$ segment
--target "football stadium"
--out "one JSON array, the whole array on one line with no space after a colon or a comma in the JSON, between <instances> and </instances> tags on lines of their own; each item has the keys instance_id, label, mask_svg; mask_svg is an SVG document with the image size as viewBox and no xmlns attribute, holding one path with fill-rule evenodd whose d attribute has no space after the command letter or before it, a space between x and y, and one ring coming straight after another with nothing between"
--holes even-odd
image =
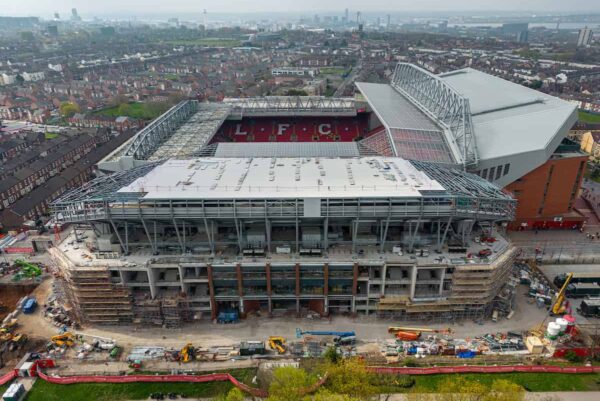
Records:
<instances>
[{"instance_id":1,"label":"football stadium","mask_svg":"<svg viewBox=\"0 0 600 401\"><path fill-rule=\"evenodd\" d=\"M219 103L182 102L157 119L99 163L100 177L62 196L53 205L56 222L76 225L70 237L50 251L68 285L67 294L81 321L100 324L133 323L178 326L183 323L234 312L242 316L257 311L274 316L303 316L308 313L369 315L409 320L446 320L484 317L492 313L518 252L504 237L508 229L579 228L583 219L572 209L583 175L586 159L565 136L577 118L575 105L470 68L434 76L414 65L399 63L388 85L356 82L357 94L354 98L286 97L227 99Z\"/></svg>"}]
</instances>

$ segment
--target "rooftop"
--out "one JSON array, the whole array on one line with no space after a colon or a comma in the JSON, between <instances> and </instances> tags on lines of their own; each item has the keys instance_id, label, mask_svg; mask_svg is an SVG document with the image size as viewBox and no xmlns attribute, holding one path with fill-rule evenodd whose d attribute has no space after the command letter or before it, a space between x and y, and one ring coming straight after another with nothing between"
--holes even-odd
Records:
<instances>
[{"instance_id":1,"label":"rooftop","mask_svg":"<svg viewBox=\"0 0 600 401\"><path fill-rule=\"evenodd\" d=\"M554 141L558 145L567 132L576 121L576 105L560 99L506 80L472 69L468 68L439 75L440 78L469 100L475 137L480 159L489 159L547 148L548 156L555 150Z\"/></svg>"},{"instance_id":2,"label":"rooftop","mask_svg":"<svg viewBox=\"0 0 600 401\"><path fill-rule=\"evenodd\" d=\"M414 166L406 160L395 158L372 157L347 159L337 158L205 158L189 160L170 160L158 166L144 176L137 179L117 192L122 193L145 193L143 199L239 199L262 198L311 198L420 197L422 191L445 191L444 187Z\"/></svg>"}]
</instances>

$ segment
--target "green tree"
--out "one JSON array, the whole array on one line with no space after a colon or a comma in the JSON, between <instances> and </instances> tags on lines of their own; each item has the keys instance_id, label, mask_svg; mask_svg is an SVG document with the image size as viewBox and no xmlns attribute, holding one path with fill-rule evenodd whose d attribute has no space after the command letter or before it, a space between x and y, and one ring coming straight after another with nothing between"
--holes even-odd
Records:
<instances>
[{"instance_id":1,"label":"green tree","mask_svg":"<svg viewBox=\"0 0 600 401\"><path fill-rule=\"evenodd\" d=\"M243 401L245 397L243 392L239 389L237 387L233 387L228 393L222 396L217 399L219 401Z\"/></svg>"},{"instance_id":2,"label":"green tree","mask_svg":"<svg viewBox=\"0 0 600 401\"><path fill-rule=\"evenodd\" d=\"M269 396L267 401L304 401L306 397L304 390L316 382L317 379L308 374L305 370L289 366L290 367L282 367L278 368L273 371L273 379L269 387Z\"/></svg>"},{"instance_id":3,"label":"green tree","mask_svg":"<svg viewBox=\"0 0 600 401\"><path fill-rule=\"evenodd\" d=\"M80 112L80 108L76 103L70 102L62 102L60 106L60 113L62 117L68 118L79 112Z\"/></svg>"},{"instance_id":4,"label":"green tree","mask_svg":"<svg viewBox=\"0 0 600 401\"><path fill-rule=\"evenodd\" d=\"M330 364L326 366L326 370L328 377L325 383L327 389L336 394L345 394L363 400L367 400L373 397L377 391L376 387L372 383L372 374L366 370L365 362L357 358L343 359L338 364Z\"/></svg>"},{"instance_id":5,"label":"green tree","mask_svg":"<svg viewBox=\"0 0 600 401\"><path fill-rule=\"evenodd\" d=\"M345 394L336 394L326 389L322 388L314 395L312 401L363 401L362 399L353 397L349 395Z\"/></svg>"},{"instance_id":6,"label":"green tree","mask_svg":"<svg viewBox=\"0 0 600 401\"><path fill-rule=\"evenodd\" d=\"M331 346L333 347L328 347L323 355L324 359L330 363L333 364L337 364L341 359L341 357L336 348L336 347Z\"/></svg>"}]
</instances>

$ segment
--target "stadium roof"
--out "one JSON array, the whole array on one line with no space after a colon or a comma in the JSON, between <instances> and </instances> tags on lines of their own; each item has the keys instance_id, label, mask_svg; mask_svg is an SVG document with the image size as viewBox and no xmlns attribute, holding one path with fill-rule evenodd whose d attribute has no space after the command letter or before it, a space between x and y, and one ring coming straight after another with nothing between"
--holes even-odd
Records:
<instances>
[{"instance_id":1,"label":"stadium roof","mask_svg":"<svg viewBox=\"0 0 600 401\"><path fill-rule=\"evenodd\" d=\"M347 159L337 158L205 158L189 160L169 160L117 192L122 193L144 193L143 199L249 199L310 198L421 197L421 191L445 191L444 187L413 166L409 161L397 158L372 157Z\"/></svg>"},{"instance_id":2,"label":"stadium roof","mask_svg":"<svg viewBox=\"0 0 600 401\"><path fill-rule=\"evenodd\" d=\"M410 101L396 90L390 84L380 84L357 82L356 86L361 92L381 122L385 127L392 144L394 155L411 160L420 160L448 164L457 164L457 157L452 153L444 134L444 130Z\"/></svg>"},{"instance_id":3,"label":"stadium roof","mask_svg":"<svg viewBox=\"0 0 600 401\"><path fill-rule=\"evenodd\" d=\"M548 156L555 150L576 120L576 105L560 99L506 80L472 69L468 68L438 75L446 82L469 100L474 131L479 157L483 160L540 150L545 150Z\"/></svg>"},{"instance_id":4,"label":"stadium roof","mask_svg":"<svg viewBox=\"0 0 600 401\"><path fill-rule=\"evenodd\" d=\"M443 131L440 127L392 87L388 84L379 84L373 83L357 82L356 85L369 103L384 125L390 128L394 128L427 131Z\"/></svg>"},{"instance_id":5,"label":"stadium roof","mask_svg":"<svg viewBox=\"0 0 600 401\"><path fill-rule=\"evenodd\" d=\"M361 156L356 142L325 142L321 143L309 142L296 142L288 143L280 142L272 143L268 142L254 143L218 143L214 155L216 157L231 157L235 158L244 157L354 157Z\"/></svg>"}]
</instances>

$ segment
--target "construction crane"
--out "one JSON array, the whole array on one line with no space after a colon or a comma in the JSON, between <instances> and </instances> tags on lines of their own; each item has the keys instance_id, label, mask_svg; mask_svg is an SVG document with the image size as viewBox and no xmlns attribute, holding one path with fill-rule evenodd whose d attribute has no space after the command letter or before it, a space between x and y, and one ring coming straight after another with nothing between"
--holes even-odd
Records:
<instances>
[{"instance_id":1,"label":"construction crane","mask_svg":"<svg viewBox=\"0 0 600 401\"><path fill-rule=\"evenodd\" d=\"M75 341L75 338L73 334L69 332L65 332L65 333L58 335L54 336L51 338L51 342L55 345L60 347L64 346L69 347L73 346Z\"/></svg>"},{"instance_id":2,"label":"construction crane","mask_svg":"<svg viewBox=\"0 0 600 401\"><path fill-rule=\"evenodd\" d=\"M344 331L304 331L298 328L296 330L296 337L299 338L306 334L310 335L321 336L333 336L341 338L348 337L352 337L357 335L354 331L342 332Z\"/></svg>"},{"instance_id":3,"label":"construction crane","mask_svg":"<svg viewBox=\"0 0 600 401\"><path fill-rule=\"evenodd\" d=\"M189 343L184 346L180 352L180 357L182 362L187 363L193 360L195 355L195 349L191 343Z\"/></svg>"},{"instance_id":4,"label":"construction crane","mask_svg":"<svg viewBox=\"0 0 600 401\"><path fill-rule=\"evenodd\" d=\"M284 354L286 351L286 344L285 346L286 341L285 338L277 336L270 336L268 340L269 345L271 349L277 350L279 354Z\"/></svg>"},{"instance_id":5,"label":"construction crane","mask_svg":"<svg viewBox=\"0 0 600 401\"><path fill-rule=\"evenodd\" d=\"M566 278L563 285L556 296L556 300L551 309L552 313L556 315L564 314L566 309L563 305L565 298L565 294L568 286L573 277L574 273L572 271L566 275Z\"/></svg>"}]
</instances>

